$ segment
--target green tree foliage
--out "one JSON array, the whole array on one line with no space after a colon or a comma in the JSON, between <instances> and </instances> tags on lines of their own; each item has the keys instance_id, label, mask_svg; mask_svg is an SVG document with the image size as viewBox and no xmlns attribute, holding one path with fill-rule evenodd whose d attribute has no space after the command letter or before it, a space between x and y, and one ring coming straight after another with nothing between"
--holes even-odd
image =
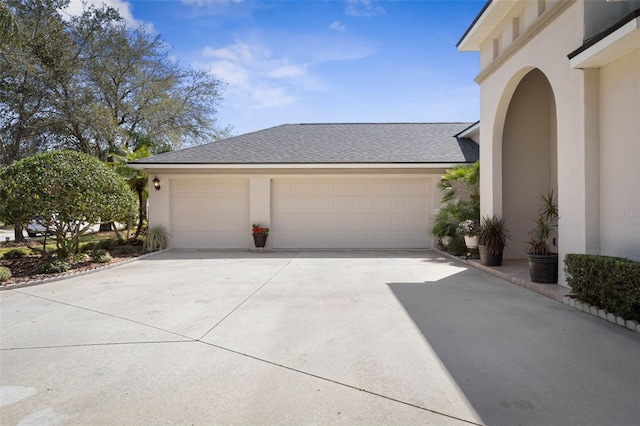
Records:
<instances>
[{"instance_id":1,"label":"green tree foliage","mask_svg":"<svg viewBox=\"0 0 640 426\"><path fill-rule=\"evenodd\" d=\"M112 155L112 162L108 163L127 183L137 196L138 202L138 221L133 239L137 240L140 235L146 216L146 205L148 197L148 175L143 170L131 168L128 164L128 162L148 157L152 154L148 146L143 144L134 151L128 151L123 155Z\"/></svg>"},{"instance_id":2,"label":"green tree foliage","mask_svg":"<svg viewBox=\"0 0 640 426\"><path fill-rule=\"evenodd\" d=\"M137 142L133 135L141 134L156 141L159 146L172 148L205 142L226 136L228 130L218 128L215 118L216 107L221 99L222 82L207 71L185 68L173 59L171 50L158 35L152 34L143 27L130 28L113 8L87 6L82 16L63 18L61 12L69 0L5 0L19 28L26 28L10 40L8 48L0 50L0 151L2 163L6 165L35 153L55 149L71 149L93 155L105 160L110 153L123 154L127 151L135 151Z\"/></svg>"},{"instance_id":3,"label":"green tree foliage","mask_svg":"<svg viewBox=\"0 0 640 426\"><path fill-rule=\"evenodd\" d=\"M14 37L18 32L18 26L14 16L7 4L0 0L0 46L6 41L7 41Z\"/></svg>"},{"instance_id":4,"label":"green tree foliage","mask_svg":"<svg viewBox=\"0 0 640 426\"><path fill-rule=\"evenodd\" d=\"M8 223L24 224L29 220L40 217L44 225L49 226L55 235L58 249L74 253L79 253L79 237L94 224L109 221L127 222L135 212L135 200L126 182L118 175L94 157L73 151L54 151L33 156L16 162L0 171L0 219Z\"/></svg>"},{"instance_id":5,"label":"green tree foliage","mask_svg":"<svg viewBox=\"0 0 640 426\"><path fill-rule=\"evenodd\" d=\"M447 202L452 200L458 196L458 190L461 190L470 201L479 205L480 196L479 189L479 160L471 165L461 165L448 170L446 174L442 176L441 180L438 186L443 192L442 202Z\"/></svg>"}]
</instances>

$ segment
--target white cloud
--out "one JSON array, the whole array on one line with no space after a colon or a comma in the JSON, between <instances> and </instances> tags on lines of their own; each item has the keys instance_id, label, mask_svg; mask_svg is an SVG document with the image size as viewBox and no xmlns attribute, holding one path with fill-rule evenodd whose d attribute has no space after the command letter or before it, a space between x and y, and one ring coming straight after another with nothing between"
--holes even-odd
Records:
<instances>
[{"instance_id":1,"label":"white cloud","mask_svg":"<svg viewBox=\"0 0 640 426\"><path fill-rule=\"evenodd\" d=\"M347 15L353 16L364 17L369 17L384 14L385 12L384 8L372 4L371 0L348 0L348 6L346 10Z\"/></svg>"},{"instance_id":2,"label":"white cloud","mask_svg":"<svg viewBox=\"0 0 640 426\"><path fill-rule=\"evenodd\" d=\"M321 85L315 77L309 75L307 63L293 63L286 57L274 57L269 49L257 43L250 43L239 41L231 45L220 48L205 47L201 52L203 59L214 59L208 65L216 75L229 83L226 98L234 97L234 103L241 107L255 110L280 107L294 103L300 98L299 93L310 90L317 90Z\"/></svg>"},{"instance_id":3,"label":"white cloud","mask_svg":"<svg viewBox=\"0 0 640 426\"><path fill-rule=\"evenodd\" d=\"M346 28L340 21L334 21L329 25L329 29L339 32L343 32L347 29Z\"/></svg>"},{"instance_id":4,"label":"white cloud","mask_svg":"<svg viewBox=\"0 0 640 426\"><path fill-rule=\"evenodd\" d=\"M82 14L84 10L84 4L98 8L102 7L103 4L112 7L117 10L125 21L131 25L137 26L138 25L144 25L149 31L154 32L153 24L140 21L134 18L131 8L131 4L123 0L70 0L69 4L65 10L65 12L72 16L78 16Z\"/></svg>"}]
</instances>

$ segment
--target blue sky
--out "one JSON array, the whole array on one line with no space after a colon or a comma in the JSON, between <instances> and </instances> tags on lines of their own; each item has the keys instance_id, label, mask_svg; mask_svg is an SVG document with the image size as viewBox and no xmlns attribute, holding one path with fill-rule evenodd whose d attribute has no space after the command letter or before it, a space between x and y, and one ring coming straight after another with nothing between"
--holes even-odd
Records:
<instances>
[{"instance_id":1,"label":"blue sky","mask_svg":"<svg viewBox=\"0 0 640 426\"><path fill-rule=\"evenodd\" d=\"M363 0L287 1L207 0L141 1L108 0L130 21L144 24L157 33L172 47L176 58L181 64L211 69L214 74L227 82L217 116L220 125L232 125L234 135L288 123L331 122L415 122L476 121L479 117L479 89L473 79L478 72L478 53L459 53L454 46L484 4L485 0L467 1L375 1ZM71 8L78 7L79 0L73 0Z\"/></svg>"}]
</instances>

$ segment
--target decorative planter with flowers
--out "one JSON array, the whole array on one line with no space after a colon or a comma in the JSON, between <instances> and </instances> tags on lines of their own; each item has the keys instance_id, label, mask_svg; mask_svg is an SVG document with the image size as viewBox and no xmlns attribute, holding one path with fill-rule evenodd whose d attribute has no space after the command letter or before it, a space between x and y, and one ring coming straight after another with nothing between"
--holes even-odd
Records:
<instances>
[{"instance_id":1,"label":"decorative planter with flowers","mask_svg":"<svg viewBox=\"0 0 640 426\"><path fill-rule=\"evenodd\" d=\"M467 219L459 224L457 228L458 233L464 235L465 244L468 249L477 249L478 243L478 235L480 231L480 226L478 222L471 219Z\"/></svg>"},{"instance_id":2,"label":"decorative planter with flowers","mask_svg":"<svg viewBox=\"0 0 640 426\"><path fill-rule=\"evenodd\" d=\"M262 227L258 224L252 224L252 232L254 243L256 248L263 248L265 247L269 231L270 228Z\"/></svg>"}]
</instances>

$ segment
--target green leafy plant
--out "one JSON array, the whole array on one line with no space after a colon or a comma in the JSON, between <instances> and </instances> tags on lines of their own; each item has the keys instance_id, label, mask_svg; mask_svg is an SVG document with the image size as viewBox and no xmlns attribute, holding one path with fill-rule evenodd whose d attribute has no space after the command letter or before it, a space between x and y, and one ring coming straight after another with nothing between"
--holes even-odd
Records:
<instances>
[{"instance_id":1,"label":"green leafy plant","mask_svg":"<svg viewBox=\"0 0 640 426\"><path fill-rule=\"evenodd\" d=\"M0 266L0 282L3 282L7 280L12 277L12 274L9 268L2 266Z\"/></svg>"},{"instance_id":2,"label":"green leafy plant","mask_svg":"<svg viewBox=\"0 0 640 426\"><path fill-rule=\"evenodd\" d=\"M94 261L94 262L101 263L107 263L111 261L112 260L112 256L111 255L107 250L103 249L98 249L93 253L92 257Z\"/></svg>"},{"instance_id":3,"label":"green leafy plant","mask_svg":"<svg viewBox=\"0 0 640 426\"><path fill-rule=\"evenodd\" d=\"M135 202L133 194L123 179L95 158L83 153L68 151L54 151L35 155L16 162L0 170L0 219L8 223L23 224L37 217L45 218L52 225L50 229L54 229L53 237L56 241L56 249L65 250L75 254L79 252L79 238L94 224L107 221L125 221L135 213ZM46 235L43 242L43 250L46 250Z\"/></svg>"},{"instance_id":4,"label":"green leafy plant","mask_svg":"<svg viewBox=\"0 0 640 426\"><path fill-rule=\"evenodd\" d=\"M114 247L118 244L118 240L114 239L106 239L102 240L96 244L96 248L107 250L108 250Z\"/></svg>"},{"instance_id":5,"label":"green leafy plant","mask_svg":"<svg viewBox=\"0 0 640 426\"><path fill-rule=\"evenodd\" d=\"M480 224L476 221L472 219L468 219L463 221L458 225L457 229L457 233L463 235L473 236L477 236L480 231Z\"/></svg>"},{"instance_id":6,"label":"green leafy plant","mask_svg":"<svg viewBox=\"0 0 640 426\"><path fill-rule=\"evenodd\" d=\"M119 250L121 254L133 254L138 252L138 249L131 245L127 244L120 247Z\"/></svg>"},{"instance_id":7,"label":"green leafy plant","mask_svg":"<svg viewBox=\"0 0 640 426\"><path fill-rule=\"evenodd\" d=\"M489 217L485 216L481 218L480 231L478 234L478 245L486 246L488 252L493 256L498 256L503 250L510 238L504 219L498 218L494 215L493 217Z\"/></svg>"},{"instance_id":8,"label":"green leafy plant","mask_svg":"<svg viewBox=\"0 0 640 426\"><path fill-rule=\"evenodd\" d=\"M168 247L169 235L165 227L161 225L148 228L144 243L144 250L152 252L164 249Z\"/></svg>"},{"instance_id":9,"label":"green leafy plant","mask_svg":"<svg viewBox=\"0 0 640 426\"><path fill-rule=\"evenodd\" d=\"M23 258L27 254L24 250L20 249L12 249L8 251L3 255L3 258L8 259L18 259Z\"/></svg>"},{"instance_id":10,"label":"green leafy plant","mask_svg":"<svg viewBox=\"0 0 640 426\"><path fill-rule=\"evenodd\" d=\"M565 259L565 265L564 269L567 281L576 297L579 301L599 307L627 319L634 319L640 322L640 263L624 258L583 254L566 254Z\"/></svg>"},{"instance_id":11,"label":"green leafy plant","mask_svg":"<svg viewBox=\"0 0 640 426\"><path fill-rule=\"evenodd\" d=\"M53 259L55 260L50 260L40 265L37 269L37 273L42 274L51 274L64 272L68 271L71 267L70 263L65 260L61 259Z\"/></svg>"},{"instance_id":12,"label":"green leafy plant","mask_svg":"<svg viewBox=\"0 0 640 426\"><path fill-rule=\"evenodd\" d=\"M538 214L534 220L536 226L528 233L529 237L528 243L529 247L528 253L535 255L550 255L551 251L548 243L551 238L557 234L557 225L559 217L557 199L552 189L546 194L540 194L539 199L541 202L539 209Z\"/></svg>"},{"instance_id":13,"label":"green leafy plant","mask_svg":"<svg viewBox=\"0 0 640 426\"><path fill-rule=\"evenodd\" d=\"M438 210L437 208L433 219L432 232L435 236L441 237L448 236L453 236L457 234L458 225L465 220L476 220L476 214L474 206L467 201L457 200L443 204Z\"/></svg>"}]
</instances>

